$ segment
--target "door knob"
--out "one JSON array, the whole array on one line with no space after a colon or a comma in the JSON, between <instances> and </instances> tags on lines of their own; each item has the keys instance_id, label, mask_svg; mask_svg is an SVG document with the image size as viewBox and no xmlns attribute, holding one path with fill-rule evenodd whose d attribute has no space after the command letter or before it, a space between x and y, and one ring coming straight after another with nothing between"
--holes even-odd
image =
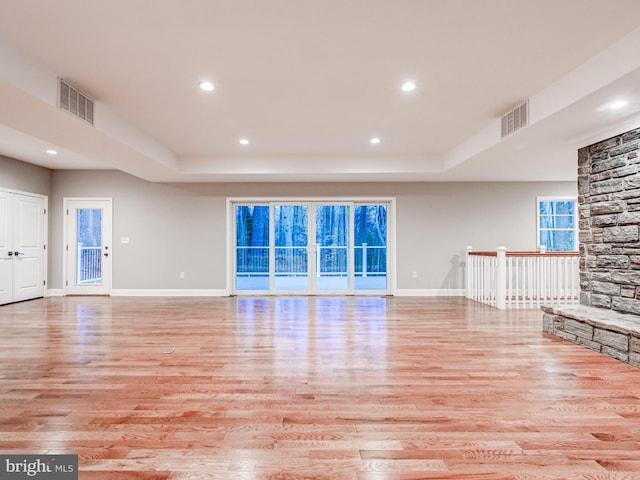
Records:
<instances>
[{"instance_id":1,"label":"door knob","mask_svg":"<svg viewBox=\"0 0 640 480\"><path fill-rule=\"evenodd\" d=\"M8 251L7 253L9 257L13 256L14 254L14 252L12 251Z\"/></svg>"},{"instance_id":2,"label":"door knob","mask_svg":"<svg viewBox=\"0 0 640 480\"><path fill-rule=\"evenodd\" d=\"M18 251L14 251L14 255L17 256L25 254L23 253Z\"/></svg>"},{"instance_id":3,"label":"door knob","mask_svg":"<svg viewBox=\"0 0 640 480\"><path fill-rule=\"evenodd\" d=\"M103 254L105 255L103 256L108 257L109 255L109 253L107 252Z\"/></svg>"}]
</instances>

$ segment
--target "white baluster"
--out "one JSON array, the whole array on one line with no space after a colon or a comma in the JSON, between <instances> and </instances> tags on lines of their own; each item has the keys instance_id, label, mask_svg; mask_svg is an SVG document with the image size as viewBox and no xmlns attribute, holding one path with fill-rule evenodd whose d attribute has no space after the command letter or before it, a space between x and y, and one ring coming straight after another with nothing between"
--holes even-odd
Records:
<instances>
[{"instance_id":1,"label":"white baluster","mask_svg":"<svg viewBox=\"0 0 640 480\"><path fill-rule=\"evenodd\" d=\"M77 242L76 267L76 278L74 282L75 284L82 282L84 279L81 272L82 272L82 260L83 262L82 256L83 258L82 251L83 251L81 242Z\"/></svg>"},{"instance_id":2,"label":"white baluster","mask_svg":"<svg viewBox=\"0 0 640 480\"><path fill-rule=\"evenodd\" d=\"M507 257L506 260L506 302L509 307L511 307L513 302L513 277L512 279L513 271L513 261L514 257Z\"/></svg>"},{"instance_id":3,"label":"white baluster","mask_svg":"<svg viewBox=\"0 0 640 480\"><path fill-rule=\"evenodd\" d=\"M473 269L471 263L471 257L470 253L472 252L473 248L472 246L466 246L465 268L466 290L466 298L472 298L472 284L471 277L472 279Z\"/></svg>"},{"instance_id":4,"label":"white baluster","mask_svg":"<svg viewBox=\"0 0 640 480\"><path fill-rule=\"evenodd\" d=\"M502 246L497 247L496 266L496 307L499 309L505 309L506 307L506 247Z\"/></svg>"},{"instance_id":5,"label":"white baluster","mask_svg":"<svg viewBox=\"0 0 640 480\"><path fill-rule=\"evenodd\" d=\"M367 248L368 244L366 243L362 243L362 277L367 277Z\"/></svg>"}]
</instances>

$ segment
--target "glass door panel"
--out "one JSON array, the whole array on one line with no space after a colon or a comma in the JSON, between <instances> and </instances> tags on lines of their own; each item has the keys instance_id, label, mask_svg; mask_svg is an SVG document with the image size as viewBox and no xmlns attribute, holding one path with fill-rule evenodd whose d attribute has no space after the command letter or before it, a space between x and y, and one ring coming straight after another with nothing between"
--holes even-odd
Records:
<instances>
[{"instance_id":1,"label":"glass door panel","mask_svg":"<svg viewBox=\"0 0 640 480\"><path fill-rule=\"evenodd\" d=\"M67 198L64 201L66 238L67 242L65 260L66 265L65 276L65 292L70 294L109 295L111 291L112 253L111 246L112 218L112 204L111 199L93 199Z\"/></svg>"},{"instance_id":2,"label":"glass door panel","mask_svg":"<svg viewBox=\"0 0 640 480\"><path fill-rule=\"evenodd\" d=\"M309 209L307 205L274 205L273 212L274 234L274 279L273 290L279 292L305 292L309 290L309 278L308 237L309 223L308 219Z\"/></svg>"},{"instance_id":3,"label":"glass door panel","mask_svg":"<svg viewBox=\"0 0 640 480\"><path fill-rule=\"evenodd\" d=\"M315 285L316 291L344 292L350 290L350 265L349 238L350 208L345 205L322 205L315 207L316 250L315 273Z\"/></svg>"},{"instance_id":4,"label":"glass door panel","mask_svg":"<svg viewBox=\"0 0 640 480\"><path fill-rule=\"evenodd\" d=\"M77 233L76 246L76 258L75 285L102 285L103 281L102 266L102 251L103 247L102 236L102 209L84 209L78 208L76 216Z\"/></svg>"},{"instance_id":5,"label":"glass door panel","mask_svg":"<svg viewBox=\"0 0 640 480\"><path fill-rule=\"evenodd\" d=\"M270 223L269 206L263 205L236 206L236 290L253 291L269 291L269 261L270 257L269 236Z\"/></svg>"},{"instance_id":6,"label":"glass door panel","mask_svg":"<svg viewBox=\"0 0 640 480\"><path fill-rule=\"evenodd\" d=\"M357 205L354 210L354 233L355 243L354 247L355 263L355 290L374 290L387 291L387 205Z\"/></svg>"}]
</instances>

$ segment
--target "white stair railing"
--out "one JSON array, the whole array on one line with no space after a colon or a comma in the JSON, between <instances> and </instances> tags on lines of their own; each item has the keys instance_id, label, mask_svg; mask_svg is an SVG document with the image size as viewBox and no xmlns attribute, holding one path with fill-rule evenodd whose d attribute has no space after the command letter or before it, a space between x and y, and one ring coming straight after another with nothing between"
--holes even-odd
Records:
<instances>
[{"instance_id":1,"label":"white stair railing","mask_svg":"<svg viewBox=\"0 0 640 480\"><path fill-rule=\"evenodd\" d=\"M509 308L537 308L543 305L574 304L579 303L579 254L575 252L556 252L546 253L543 248L537 252L508 252L505 247L498 247L496 251L484 251L474 252L472 247L467 247L466 264L466 297L470 299L502 309Z\"/></svg>"}]
</instances>

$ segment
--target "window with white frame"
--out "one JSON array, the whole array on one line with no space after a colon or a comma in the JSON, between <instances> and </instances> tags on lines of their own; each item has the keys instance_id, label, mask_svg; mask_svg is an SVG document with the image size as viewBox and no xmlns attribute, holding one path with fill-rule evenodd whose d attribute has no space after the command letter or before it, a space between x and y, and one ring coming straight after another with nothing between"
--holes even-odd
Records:
<instances>
[{"instance_id":1,"label":"window with white frame","mask_svg":"<svg viewBox=\"0 0 640 480\"><path fill-rule=\"evenodd\" d=\"M538 245L546 247L547 252L578 251L578 246L577 212L578 208L576 197L538 197L537 202L537 231Z\"/></svg>"}]
</instances>

